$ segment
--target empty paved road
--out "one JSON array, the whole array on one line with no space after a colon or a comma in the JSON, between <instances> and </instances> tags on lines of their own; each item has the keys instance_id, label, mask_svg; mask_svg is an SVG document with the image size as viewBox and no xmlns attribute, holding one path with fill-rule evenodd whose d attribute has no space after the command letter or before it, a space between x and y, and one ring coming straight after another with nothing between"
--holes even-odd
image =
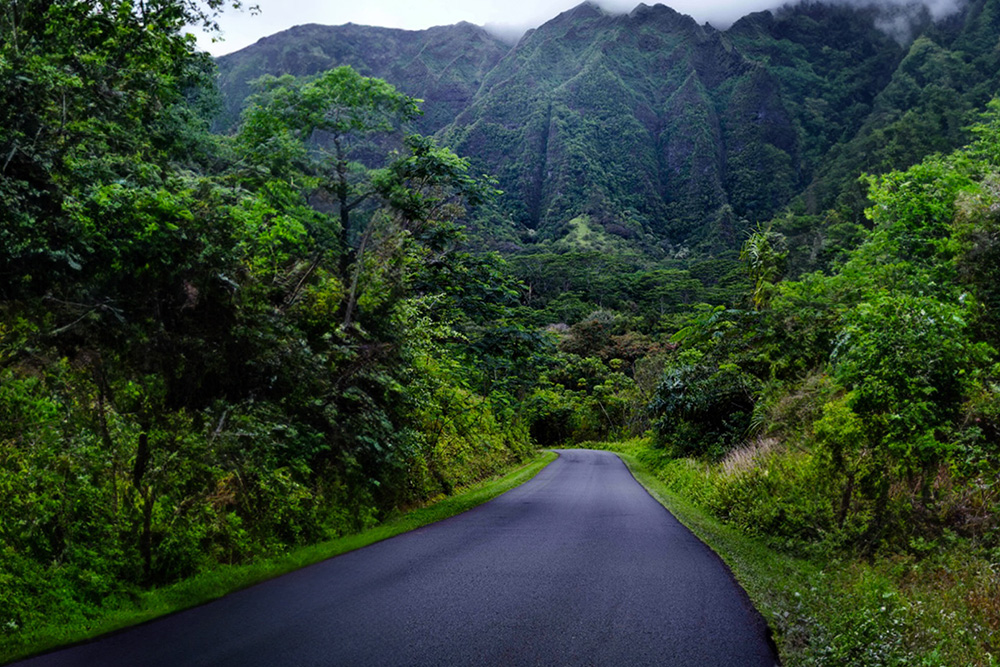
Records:
<instances>
[{"instance_id":1,"label":"empty paved road","mask_svg":"<svg viewBox=\"0 0 1000 667\"><path fill-rule=\"evenodd\" d=\"M720 560L644 491L617 457L608 452L567 450L533 480L472 511L276 579L206 605L94 642L26 661L26 665L174 666L183 665L323 665L628 665L771 667L777 662L766 638L766 626Z\"/></svg>"}]
</instances>

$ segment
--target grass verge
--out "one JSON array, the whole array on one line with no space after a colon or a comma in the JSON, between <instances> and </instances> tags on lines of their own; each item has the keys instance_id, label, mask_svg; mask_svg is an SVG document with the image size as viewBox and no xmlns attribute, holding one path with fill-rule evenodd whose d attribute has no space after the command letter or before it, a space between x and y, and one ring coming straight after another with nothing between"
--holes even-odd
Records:
<instances>
[{"instance_id":1,"label":"grass verge","mask_svg":"<svg viewBox=\"0 0 1000 667\"><path fill-rule=\"evenodd\" d=\"M587 443L591 447L611 450L618 454L636 479L650 494L723 559L771 628L782 658L795 650L787 644L789 640L795 641L785 630L789 620L801 609L802 590L815 589L814 582L822 573L813 563L777 552L761 541L721 522L705 510L668 488L641 456L646 447L644 440L608 443Z\"/></svg>"},{"instance_id":2,"label":"grass verge","mask_svg":"<svg viewBox=\"0 0 1000 667\"><path fill-rule=\"evenodd\" d=\"M18 637L16 645L0 645L0 665L68 645L84 642L99 636L193 607L301 568L459 514L488 501L528 481L558 456L553 451L540 452L533 460L500 477L478 483L431 504L411 511L363 532L300 548L282 555L246 564L214 568L172 585L145 592L132 603L105 610L100 616L75 623L61 623L41 628L27 636Z\"/></svg>"},{"instance_id":3,"label":"grass verge","mask_svg":"<svg viewBox=\"0 0 1000 667\"><path fill-rule=\"evenodd\" d=\"M643 438L624 442L588 443L582 446L617 452L641 484L684 524L721 556L770 626L784 667L903 667L1000 667L1000 551L985 553L970 541L956 538L942 541L920 559L904 553L884 553L868 559L848 551L824 550L821 544L792 543L761 535L751 535L711 514L708 488L713 481L710 466L685 459L673 459Z\"/></svg>"}]
</instances>

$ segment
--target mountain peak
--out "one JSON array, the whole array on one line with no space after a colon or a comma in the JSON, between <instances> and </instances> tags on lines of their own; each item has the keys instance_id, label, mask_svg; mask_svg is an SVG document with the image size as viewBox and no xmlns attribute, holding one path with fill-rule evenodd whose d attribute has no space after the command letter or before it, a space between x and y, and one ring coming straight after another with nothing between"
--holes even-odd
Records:
<instances>
[{"instance_id":1,"label":"mountain peak","mask_svg":"<svg viewBox=\"0 0 1000 667\"><path fill-rule=\"evenodd\" d=\"M560 14L556 19L579 19L598 18L606 15L603 9L590 0L587 0L579 5Z\"/></svg>"},{"instance_id":2,"label":"mountain peak","mask_svg":"<svg viewBox=\"0 0 1000 667\"><path fill-rule=\"evenodd\" d=\"M657 3L651 6L641 3L627 15L630 20L642 23L652 23L671 30L690 28L698 28L697 22L690 16L679 12L666 5Z\"/></svg>"},{"instance_id":3,"label":"mountain peak","mask_svg":"<svg viewBox=\"0 0 1000 667\"><path fill-rule=\"evenodd\" d=\"M642 18L650 16L660 16L664 15L681 16L679 12L666 5L659 3L652 5L648 5L644 3L639 3L628 15L633 18Z\"/></svg>"}]
</instances>

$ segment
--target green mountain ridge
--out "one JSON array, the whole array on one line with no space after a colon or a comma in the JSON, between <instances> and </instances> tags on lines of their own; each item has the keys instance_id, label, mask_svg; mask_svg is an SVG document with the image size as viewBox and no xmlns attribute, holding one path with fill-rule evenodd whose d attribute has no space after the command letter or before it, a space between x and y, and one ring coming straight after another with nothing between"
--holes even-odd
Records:
<instances>
[{"instance_id":1,"label":"green mountain ridge","mask_svg":"<svg viewBox=\"0 0 1000 667\"><path fill-rule=\"evenodd\" d=\"M812 3L748 16L722 32L659 5L613 16L587 4L557 17L511 46L468 24L411 32L353 26L302 26L215 63L186 33L221 2L94 0L11 2L0 17L0 293L0 663L213 597L300 560L297 550L383 523L528 460L536 448L588 444L626 452L669 494L724 523L724 551L772 630L785 666L995 665L1000 645L1000 101L1000 0L972 0L941 21L916 5L893 11ZM265 64L271 76L228 137L210 131L220 72L229 95L228 127Z\"/></svg>"},{"instance_id":2,"label":"green mountain ridge","mask_svg":"<svg viewBox=\"0 0 1000 667\"><path fill-rule=\"evenodd\" d=\"M509 46L483 29L468 23L412 31L348 24L335 27L312 24L302 25L262 39L252 46L217 60L220 74L219 83L225 102L225 113L217 122L218 127L227 127L235 122L245 99L251 92L250 81L264 74L280 75L290 73L298 76L313 75L341 65L349 65L363 75L386 79L405 93L425 100L424 115L418 126L422 132L433 133L448 123L467 106L484 76L508 50Z\"/></svg>"},{"instance_id":3,"label":"green mountain ridge","mask_svg":"<svg viewBox=\"0 0 1000 667\"><path fill-rule=\"evenodd\" d=\"M711 253L737 248L745 230L791 209L800 215L816 215L838 207L842 218L860 221L864 202L857 174L908 167L932 152L950 150L968 139L963 128L998 90L997 45L999 32L997 0L974 0L936 23L927 11L806 3L745 16L723 31L661 5L640 5L628 14L611 14L587 2L526 33L513 48L469 23L415 32L358 26L299 26L217 60L230 123L250 89L248 81L263 73L309 75L344 63L424 100L425 116L417 126L471 159L476 170L496 176L505 195L478 219L479 235L499 247L524 248L567 236L570 221L584 214L602 228L644 250L668 254L692 245ZM913 39L905 44L898 40L902 30Z\"/></svg>"}]
</instances>

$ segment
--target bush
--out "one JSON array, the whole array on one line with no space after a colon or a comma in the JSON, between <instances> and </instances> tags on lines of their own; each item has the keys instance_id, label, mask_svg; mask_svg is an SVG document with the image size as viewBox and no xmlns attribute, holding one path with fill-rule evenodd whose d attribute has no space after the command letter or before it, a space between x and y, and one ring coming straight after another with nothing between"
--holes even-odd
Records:
<instances>
[{"instance_id":1,"label":"bush","mask_svg":"<svg viewBox=\"0 0 1000 667\"><path fill-rule=\"evenodd\" d=\"M713 476L714 494L708 506L719 516L739 526L748 533L766 535L801 543L821 540L834 524L833 505L828 482L810 454L771 450L758 444L755 452L753 447L736 450L724 459Z\"/></svg>"},{"instance_id":2,"label":"bush","mask_svg":"<svg viewBox=\"0 0 1000 667\"><path fill-rule=\"evenodd\" d=\"M653 426L659 444L669 446L674 453L680 456L705 456L718 459L730 450L745 437L750 426L754 403L754 391L760 382L733 364L725 364L715 367L698 364L689 364L668 369L664 375L649 408L655 419Z\"/></svg>"}]
</instances>

